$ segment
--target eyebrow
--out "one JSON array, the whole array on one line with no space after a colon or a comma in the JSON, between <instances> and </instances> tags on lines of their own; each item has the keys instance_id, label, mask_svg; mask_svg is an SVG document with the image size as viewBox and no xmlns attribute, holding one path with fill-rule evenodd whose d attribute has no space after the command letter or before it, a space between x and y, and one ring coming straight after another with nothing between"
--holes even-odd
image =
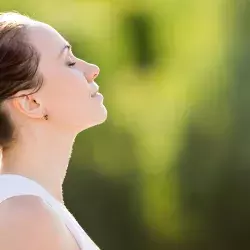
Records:
<instances>
[{"instance_id":1,"label":"eyebrow","mask_svg":"<svg viewBox=\"0 0 250 250\"><path fill-rule=\"evenodd\" d=\"M58 56L58 58L63 54L65 50L69 50L67 51L71 50L72 46L70 44L66 44L60 52Z\"/></svg>"}]
</instances>

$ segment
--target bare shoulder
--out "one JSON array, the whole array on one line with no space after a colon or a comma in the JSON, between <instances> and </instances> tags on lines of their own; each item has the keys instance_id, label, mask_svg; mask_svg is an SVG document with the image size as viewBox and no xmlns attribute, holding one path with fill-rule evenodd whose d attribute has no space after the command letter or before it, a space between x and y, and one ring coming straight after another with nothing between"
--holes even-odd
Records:
<instances>
[{"instance_id":1,"label":"bare shoulder","mask_svg":"<svg viewBox=\"0 0 250 250\"><path fill-rule=\"evenodd\" d=\"M31 196L18 196L5 201L0 204L0 249L18 250L25 249L38 249L36 250L45 249L62 250L67 249L67 232L64 225L51 208L42 201L39 197Z\"/></svg>"}]
</instances>

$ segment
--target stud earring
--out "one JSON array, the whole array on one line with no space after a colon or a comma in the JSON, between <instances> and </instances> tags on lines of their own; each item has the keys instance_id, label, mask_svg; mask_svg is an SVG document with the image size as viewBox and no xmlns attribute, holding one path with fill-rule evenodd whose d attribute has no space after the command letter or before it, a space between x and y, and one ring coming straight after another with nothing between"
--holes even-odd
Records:
<instances>
[{"instance_id":1,"label":"stud earring","mask_svg":"<svg viewBox=\"0 0 250 250\"><path fill-rule=\"evenodd\" d=\"M44 119L47 120L48 120L48 115L46 115L48 114L44 115Z\"/></svg>"}]
</instances>

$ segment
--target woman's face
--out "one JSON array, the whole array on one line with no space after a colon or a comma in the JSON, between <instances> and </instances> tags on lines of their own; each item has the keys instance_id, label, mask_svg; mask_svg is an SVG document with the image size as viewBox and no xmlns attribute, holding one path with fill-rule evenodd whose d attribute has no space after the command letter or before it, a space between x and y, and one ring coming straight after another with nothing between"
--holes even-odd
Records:
<instances>
[{"instance_id":1,"label":"woman's face","mask_svg":"<svg viewBox=\"0 0 250 250\"><path fill-rule=\"evenodd\" d=\"M28 34L31 42L39 52L41 56L39 67L39 71L43 74L44 82L42 87L36 94L36 98L42 106L43 110L48 116L49 122L51 122L58 126L69 129L72 129L79 132L90 127L101 123L105 121L107 116L107 111L103 103L103 97L101 94L93 95L98 89L98 85L94 82L100 71L96 65L90 64L74 56L68 42L54 29L47 24L37 23L31 27Z\"/></svg>"}]
</instances>

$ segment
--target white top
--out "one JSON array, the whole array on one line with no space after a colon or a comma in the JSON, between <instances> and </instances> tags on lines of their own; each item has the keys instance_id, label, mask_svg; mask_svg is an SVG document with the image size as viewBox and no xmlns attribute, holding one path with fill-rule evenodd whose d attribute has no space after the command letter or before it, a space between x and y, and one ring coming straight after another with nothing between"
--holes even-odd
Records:
<instances>
[{"instance_id":1,"label":"white top","mask_svg":"<svg viewBox=\"0 0 250 250\"><path fill-rule=\"evenodd\" d=\"M4 175L0 175L0 203L9 198L17 196L26 195L32 195L40 197L44 202L51 206L54 211L62 218L65 224L75 239L78 244L80 249L89 250L100 250L81 227L78 223L74 217L63 204L58 201L47 191L40 185L36 182L32 180L22 176L18 175L6 174L2 174Z\"/></svg>"}]
</instances>

